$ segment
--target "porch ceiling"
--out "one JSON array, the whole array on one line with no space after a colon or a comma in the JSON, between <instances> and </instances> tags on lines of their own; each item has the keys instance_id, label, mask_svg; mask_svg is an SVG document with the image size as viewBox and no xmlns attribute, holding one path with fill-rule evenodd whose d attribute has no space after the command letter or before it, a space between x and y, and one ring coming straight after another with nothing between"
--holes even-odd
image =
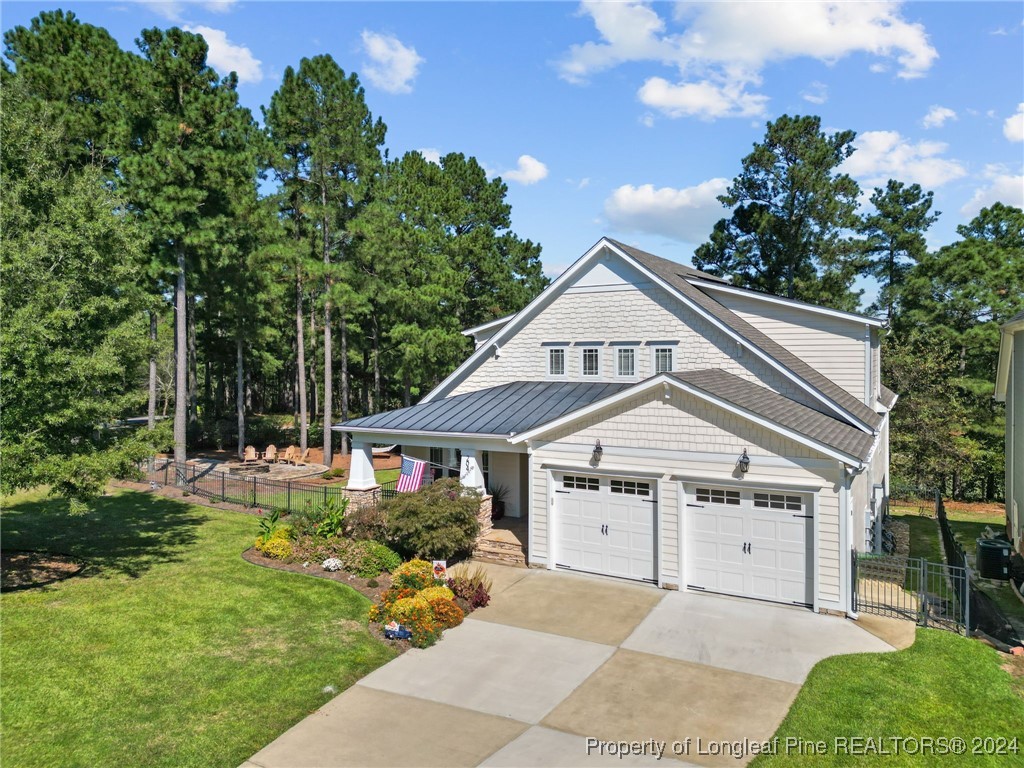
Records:
<instances>
[{"instance_id":1,"label":"porch ceiling","mask_svg":"<svg viewBox=\"0 0 1024 768\"><path fill-rule=\"evenodd\" d=\"M632 386L628 383L569 382L513 382L506 384L348 421L335 425L335 429L352 432L379 432L383 431L492 436L509 436L530 430Z\"/></svg>"}]
</instances>

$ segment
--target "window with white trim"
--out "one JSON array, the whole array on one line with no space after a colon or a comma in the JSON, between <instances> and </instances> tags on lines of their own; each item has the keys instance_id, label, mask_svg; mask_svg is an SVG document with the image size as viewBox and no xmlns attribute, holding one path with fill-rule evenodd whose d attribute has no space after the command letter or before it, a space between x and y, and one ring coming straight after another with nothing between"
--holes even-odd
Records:
<instances>
[{"instance_id":1,"label":"window with white trim","mask_svg":"<svg viewBox=\"0 0 1024 768\"><path fill-rule=\"evenodd\" d=\"M566 475L563 479L563 487L569 489L595 491L599 491L599 478L595 477Z\"/></svg>"},{"instance_id":2,"label":"window with white trim","mask_svg":"<svg viewBox=\"0 0 1024 768\"><path fill-rule=\"evenodd\" d=\"M653 352L654 356L654 373L656 374L673 371L674 367L674 349L671 347L656 347Z\"/></svg>"},{"instance_id":3,"label":"window with white trim","mask_svg":"<svg viewBox=\"0 0 1024 768\"><path fill-rule=\"evenodd\" d=\"M551 376L566 376L566 370L565 349L561 348L550 348L548 351L548 374Z\"/></svg>"},{"instance_id":4,"label":"window with white trim","mask_svg":"<svg viewBox=\"0 0 1024 768\"><path fill-rule=\"evenodd\" d=\"M583 376L600 376L600 349L596 348L584 348L582 351L582 358L581 371Z\"/></svg>"},{"instance_id":5,"label":"window with white trim","mask_svg":"<svg viewBox=\"0 0 1024 768\"><path fill-rule=\"evenodd\" d=\"M712 488L696 488L696 500L701 502L717 504L736 505L740 505L740 492L731 490Z\"/></svg>"},{"instance_id":6,"label":"window with white trim","mask_svg":"<svg viewBox=\"0 0 1024 768\"><path fill-rule=\"evenodd\" d=\"M646 482L626 480L610 480L610 489L611 493L629 495L646 496L650 496L650 484Z\"/></svg>"},{"instance_id":7,"label":"window with white trim","mask_svg":"<svg viewBox=\"0 0 1024 768\"><path fill-rule=\"evenodd\" d=\"M781 494L755 492L753 496L753 500L754 507L795 511L803 511L803 500L801 496Z\"/></svg>"},{"instance_id":8,"label":"window with white trim","mask_svg":"<svg viewBox=\"0 0 1024 768\"><path fill-rule=\"evenodd\" d=\"M635 349L631 348L618 348L616 351L616 375L620 377L633 377L636 373L636 358Z\"/></svg>"}]
</instances>

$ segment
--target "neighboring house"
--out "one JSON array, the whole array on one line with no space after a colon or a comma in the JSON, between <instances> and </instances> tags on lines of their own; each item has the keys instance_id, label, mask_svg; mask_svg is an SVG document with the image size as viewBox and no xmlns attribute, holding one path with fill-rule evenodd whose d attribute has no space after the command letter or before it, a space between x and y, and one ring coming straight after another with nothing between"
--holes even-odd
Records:
<instances>
[{"instance_id":1,"label":"neighboring house","mask_svg":"<svg viewBox=\"0 0 1024 768\"><path fill-rule=\"evenodd\" d=\"M1005 486L1007 533L1017 550L1024 554L1024 311L1001 326L1001 337L995 389L995 400L1005 403L1006 426L1005 449Z\"/></svg>"},{"instance_id":2,"label":"neighboring house","mask_svg":"<svg viewBox=\"0 0 1024 768\"><path fill-rule=\"evenodd\" d=\"M733 287L726 281L604 237L521 312L465 331L475 339L476 351L416 406L348 421L335 428L353 435L353 463L348 487L353 491L375 488L370 445L400 443L407 454L458 467L464 485L478 488L507 486L506 515L528 518L528 560L531 566L577 570L654 583L663 587L719 592L849 613L852 552L873 549L888 493L888 414L897 397L879 382L879 320Z\"/></svg>"}]
</instances>

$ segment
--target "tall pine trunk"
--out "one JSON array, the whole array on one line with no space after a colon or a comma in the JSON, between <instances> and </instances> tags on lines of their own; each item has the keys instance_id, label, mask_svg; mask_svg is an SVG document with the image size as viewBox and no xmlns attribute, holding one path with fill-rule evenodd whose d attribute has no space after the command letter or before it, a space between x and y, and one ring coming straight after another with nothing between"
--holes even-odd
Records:
<instances>
[{"instance_id":1,"label":"tall pine trunk","mask_svg":"<svg viewBox=\"0 0 1024 768\"><path fill-rule=\"evenodd\" d=\"M177 246L177 275L175 293L175 402L174 425L174 461L183 465L186 460L186 435L188 402L187 381L187 308L186 285L186 259L183 246Z\"/></svg>"},{"instance_id":2,"label":"tall pine trunk","mask_svg":"<svg viewBox=\"0 0 1024 768\"><path fill-rule=\"evenodd\" d=\"M342 314L340 325L341 335L341 420L348 420L350 389L349 383L348 362L348 347L347 326L344 314ZM348 455L348 447L347 440L341 435L340 446L340 451L342 455Z\"/></svg>"},{"instance_id":3,"label":"tall pine trunk","mask_svg":"<svg viewBox=\"0 0 1024 768\"><path fill-rule=\"evenodd\" d=\"M377 408L382 408L381 398L382 382L380 360L380 329L377 315L374 313L372 321L373 325L372 346L373 385L374 399Z\"/></svg>"},{"instance_id":4,"label":"tall pine trunk","mask_svg":"<svg viewBox=\"0 0 1024 768\"><path fill-rule=\"evenodd\" d=\"M188 358L188 424L194 424L198 418L198 379L196 339L195 304L195 295L187 297Z\"/></svg>"},{"instance_id":5,"label":"tall pine trunk","mask_svg":"<svg viewBox=\"0 0 1024 768\"><path fill-rule=\"evenodd\" d=\"M156 312L151 310L149 314L149 338L150 342L149 373L148 410L147 426L150 431L155 428L157 400L157 317Z\"/></svg>"},{"instance_id":6,"label":"tall pine trunk","mask_svg":"<svg viewBox=\"0 0 1024 768\"><path fill-rule=\"evenodd\" d=\"M236 409L238 432L238 453L239 459L244 458L245 436L245 412L245 394L244 349L240 331L236 337Z\"/></svg>"},{"instance_id":7,"label":"tall pine trunk","mask_svg":"<svg viewBox=\"0 0 1024 768\"><path fill-rule=\"evenodd\" d=\"M303 306L303 293L301 276L297 275L296 280L296 311L297 351L297 378L300 433L300 447L303 452L306 450L308 441L308 423L306 381L306 371L304 341Z\"/></svg>"},{"instance_id":8,"label":"tall pine trunk","mask_svg":"<svg viewBox=\"0 0 1024 768\"><path fill-rule=\"evenodd\" d=\"M329 242L329 225L326 213L326 188L321 186L321 202L324 212L321 220L323 241L322 250L323 262L325 266L326 298L324 308L324 380L323 403L323 457L324 463L329 469L332 465L331 434L332 408L332 347L331 324L331 280L329 272L330 259Z\"/></svg>"}]
</instances>

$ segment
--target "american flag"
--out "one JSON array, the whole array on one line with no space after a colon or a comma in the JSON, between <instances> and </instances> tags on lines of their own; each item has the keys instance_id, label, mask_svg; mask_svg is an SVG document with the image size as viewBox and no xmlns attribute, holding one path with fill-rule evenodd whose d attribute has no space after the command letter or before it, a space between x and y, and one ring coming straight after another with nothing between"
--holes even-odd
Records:
<instances>
[{"instance_id":1,"label":"american flag","mask_svg":"<svg viewBox=\"0 0 1024 768\"><path fill-rule=\"evenodd\" d=\"M427 462L403 456L400 474L396 488L397 492L408 492L418 490L421 486Z\"/></svg>"}]
</instances>

